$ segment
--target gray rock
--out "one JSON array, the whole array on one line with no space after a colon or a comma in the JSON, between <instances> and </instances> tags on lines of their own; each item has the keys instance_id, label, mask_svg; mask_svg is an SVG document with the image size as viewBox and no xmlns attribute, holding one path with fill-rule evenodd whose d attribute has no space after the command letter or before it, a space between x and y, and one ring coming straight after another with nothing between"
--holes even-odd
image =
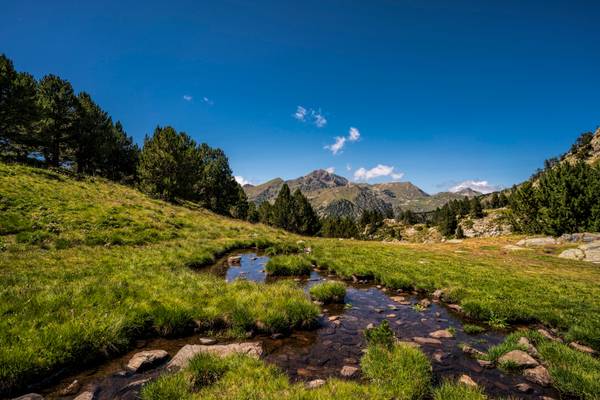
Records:
<instances>
[{"instance_id":1,"label":"gray rock","mask_svg":"<svg viewBox=\"0 0 600 400\"><path fill-rule=\"evenodd\" d=\"M421 345L441 345L442 343L439 339L422 337L413 337L413 341L418 344Z\"/></svg>"},{"instance_id":2,"label":"gray rock","mask_svg":"<svg viewBox=\"0 0 600 400\"><path fill-rule=\"evenodd\" d=\"M472 347L468 345L464 345L463 347L462 345L462 350L464 353L477 358L480 358L486 355L485 353Z\"/></svg>"},{"instance_id":3,"label":"gray rock","mask_svg":"<svg viewBox=\"0 0 600 400\"><path fill-rule=\"evenodd\" d=\"M561 258L577 260L583 260L585 257L585 253L583 250L576 248L572 249L567 249L560 253L559 257Z\"/></svg>"},{"instance_id":4,"label":"gray rock","mask_svg":"<svg viewBox=\"0 0 600 400\"><path fill-rule=\"evenodd\" d=\"M583 345L580 344L576 342L572 342L568 345L572 348L581 352L586 353L591 355L595 354L595 350L593 348Z\"/></svg>"},{"instance_id":5,"label":"gray rock","mask_svg":"<svg viewBox=\"0 0 600 400\"><path fill-rule=\"evenodd\" d=\"M521 368L535 367L539 365L538 361L536 360L527 353L521 350L513 350L501 356L498 360L499 363L504 363L506 362L511 363Z\"/></svg>"},{"instance_id":6,"label":"gray rock","mask_svg":"<svg viewBox=\"0 0 600 400\"><path fill-rule=\"evenodd\" d=\"M225 357L229 355L238 353L247 355L258 359L262 354L263 350L260 342L243 342L224 345L214 345L210 346L198 345L186 345L180 349L167 366L167 370L177 370L185 368L194 356L201 353L207 353L216 355L220 357Z\"/></svg>"},{"instance_id":7,"label":"gray rock","mask_svg":"<svg viewBox=\"0 0 600 400\"><path fill-rule=\"evenodd\" d=\"M127 370L133 372L137 372L154 366L164 361L168 358L168 353L163 350L149 350L136 353L129 361L127 365Z\"/></svg>"},{"instance_id":8,"label":"gray rock","mask_svg":"<svg viewBox=\"0 0 600 400\"><path fill-rule=\"evenodd\" d=\"M539 237L537 238L529 238L523 239L516 243L518 247L519 246L532 247L544 246L555 245L557 244L557 240L555 238L551 237Z\"/></svg>"},{"instance_id":9,"label":"gray rock","mask_svg":"<svg viewBox=\"0 0 600 400\"><path fill-rule=\"evenodd\" d=\"M542 386L549 386L552 382L551 376L548 371L544 366L539 365L534 368L527 369L523 371L523 374L527 380Z\"/></svg>"},{"instance_id":10,"label":"gray rock","mask_svg":"<svg viewBox=\"0 0 600 400\"><path fill-rule=\"evenodd\" d=\"M216 340L212 338L200 338L199 340L201 345L212 345L216 343Z\"/></svg>"},{"instance_id":11,"label":"gray rock","mask_svg":"<svg viewBox=\"0 0 600 400\"><path fill-rule=\"evenodd\" d=\"M540 356L537 350L530 342L526 337L522 337L518 340L517 344L524 347L526 349L527 353L534 357Z\"/></svg>"},{"instance_id":12,"label":"gray rock","mask_svg":"<svg viewBox=\"0 0 600 400\"><path fill-rule=\"evenodd\" d=\"M359 369L359 368L352 366L346 365L341 369L340 374L345 377L352 377L356 375L358 373Z\"/></svg>"},{"instance_id":13,"label":"gray rock","mask_svg":"<svg viewBox=\"0 0 600 400\"><path fill-rule=\"evenodd\" d=\"M314 389L324 385L326 382L325 380L321 379L314 379L316 380L309 381L306 385L307 388L310 389Z\"/></svg>"},{"instance_id":14,"label":"gray rock","mask_svg":"<svg viewBox=\"0 0 600 400\"><path fill-rule=\"evenodd\" d=\"M443 338L452 338L455 336L447 329L443 329L445 330L438 330L430 333L429 335L430 337L438 339Z\"/></svg>"}]
</instances>

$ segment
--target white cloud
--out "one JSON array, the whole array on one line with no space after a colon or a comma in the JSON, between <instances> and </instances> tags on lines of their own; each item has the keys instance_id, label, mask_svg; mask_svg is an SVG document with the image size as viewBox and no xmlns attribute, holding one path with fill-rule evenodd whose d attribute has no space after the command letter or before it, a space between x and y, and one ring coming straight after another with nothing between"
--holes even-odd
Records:
<instances>
[{"instance_id":1,"label":"white cloud","mask_svg":"<svg viewBox=\"0 0 600 400\"><path fill-rule=\"evenodd\" d=\"M485 194L500 190L502 186L495 185L491 185L488 181L484 180L466 180L454 186L449 189L450 192L458 192L465 189L471 189Z\"/></svg>"},{"instance_id":2,"label":"white cloud","mask_svg":"<svg viewBox=\"0 0 600 400\"><path fill-rule=\"evenodd\" d=\"M214 105L214 101L205 96L204 96L202 100L205 103L211 106Z\"/></svg>"},{"instance_id":3,"label":"white cloud","mask_svg":"<svg viewBox=\"0 0 600 400\"><path fill-rule=\"evenodd\" d=\"M188 102L192 100L194 98L190 95L183 95L183 99L186 101L188 101Z\"/></svg>"},{"instance_id":4,"label":"white cloud","mask_svg":"<svg viewBox=\"0 0 600 400\"><path fill-rule=\"evenodd\" d=\"M375 178L382 177L389 177L396 181L401 179L404 175L404 173L394 171L395 167L381 164L376 165L378 166L372 168L368 170L362 167L356 170L354 174L354 181L368 181Z\"/></svg>"},{"instance_id":5,"label":"white cloud","mask_svg":"<svg viewBox=\"0 0 600 400\"><path fill-rule=\"evenodd\" d=\"M250 181L245 179L244 177L240 176L234 176L235 180L241 185L243 186L247 184L251 184L251 182Z\"/></svg>"},{"instance_id":6,"label":"white cloud","mask_svg":"<svg viewBox=\"0 0 600 400\"><path fill-rule=\"evenodd\" d=\"M333 151L331 152L335 155L342 150L347 141L349 142L353 142L357 141L360 137L360 131L354 127L350 127L347 137L340 137L342 136L335 137L335 144L325 146L324 148Z\"/></svg>"},{"instance_id":7,"label":"white cloud","mask_svg":"<svg viewBox=\"0 0 600 400\"><path fill-rule=\"evenodd\" d=\"M324 127L328 122L326 118L320 109L318 110L312 109L310 108L308 109L300 105L296 109L296 110L292 115L296 120L304 122L309 122L313 124L317 127L320 128Z\"/></svg>"},{"instance_id":8,"label":"white cloud","mask_svg":"<svg viewBox=\"0 0 600 400\"><path fill-rule=\"evenodd\" d=\"M349 164L346 165L346 170L349 171L351 171L352 170L352 166Z\"/></svg>"},{"instance_id":9,"label":"white cloud","mask_svg":"<svg viewBox=\"0 0 600 400\"><path fill-rule=\"evenodd\" d=\"M335 168L333 167L329 167L324 170L331 174L335 173Z\"/></svg>"},{"instance_id":10,"label":"white cloud","mask_svg":"<svg viewBox=\"0 0 600 400\"><path fill-rule=\"evenodd\" d=\"M329 150L331 151L333 155L335 155L342 150L344 146L346 141L346 137L339 137L339 136L335 138L335 142L333 144L325 146L324 148Z\"/></svg>"},{"instance_id":11,"label":"white cloud","mask_svg":"<svg viewBox=\"0 0 600 400\"><path fill-rule=\"evenodd\" d=\"M320 110L318 111L311 110L311 116L312 114L314 124L319 128L320 128L324 127L327 123L327 119L321 114Z\"/></svg>"},{"instance_id":12,"label":"white cloud","mask_svg":"<svg viewBox=\"0 0 600 400\"><path fill-rule=\"evenodd\" d=\"M307 114L307 109L301 106L297 106L296 112L293 115L294 118L300 121L305 121L305 118Z\"/></svg>"}]
</instances>

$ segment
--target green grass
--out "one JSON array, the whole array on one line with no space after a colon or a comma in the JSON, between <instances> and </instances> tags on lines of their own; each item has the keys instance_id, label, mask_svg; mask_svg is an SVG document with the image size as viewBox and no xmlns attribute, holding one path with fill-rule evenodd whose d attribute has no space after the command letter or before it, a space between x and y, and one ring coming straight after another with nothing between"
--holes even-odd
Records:
<instances>
[{"instance_id":1,"label":"green grass","mask_svg":"<svg viewBox=\"0 0 600 400\"><path fill-rule=\"evenodd\" d=\"M192 360L188 368L177 373L163 376L145 386L141 393L142 400L183 399L201 399L205 400L230 399L269 399L278 400L282 399L307 400L311 399L326 400L355 398L413 400L421 399L430 391L431 368L425 355L417 349L399 344L391 350L378 346L370 346L361 363L367 379L365 383L354 381L345 381L333 378L327 380L326 384L316 389L308 389L301 383L291 383L286 375L275 367L258 360L242 355L236 355L221 359L214 355L202 355Z\"/></svg>"},{"instance_id":2,"label":"green grass","mask_svg":"<svg viewBox=\"0 0 600 400\"><path fill-rule=\"evenodd\" d=\"M268 274L274 276L296 276L309 275L312 268L312 263L306 256L302 255L290 254L292 255L280 255L272 257L267 263L265 269Z\"/></svg>"},{"instance_id":3,"label":"green grass","mask_svg":"<svg viewBox=\"0 0 600 400\"><path fill-rule=\"evenodd\" d=\"M75 180L50 171L0 164L0 216L3 235L0 264L0 392L23 385L69 364L83 365L101 356L126 351L136 337L144 335L177 335L187 333L196 325L208 329L226 329L235 336L258 328L274 332L310 326L318 315L318 310L301 290L288 281L265 285L248 282L225 283L221 278L196 272L191 268L209 264L230 249L253 246L265 247L279 243L296 243L297 237L278 230L224 218L202 210L176 206L148 198L133 189L98 179Z\"/></svg>"},{"instance_id":4,"label":"green grass","mask_svg":"<svg viewBox=\"0 0 600 400\"><path fill-rule=\"evenodd\" d=\"M503 250L503 245L515 242L519 238L490 238L486 239L470 239L459 245L467 251L456 253L457 245L444 243L438 244L406 244L329 240L324 239L311 241L314 257L318 265L326 268L344 278L355 276L370 278L392 289L415 289L430 293L437 289L444 289L444 301L460 303L467 317L501 328L508 325L538 322L560 329L569 340L576 340L600 350L600 268L593 264L563 259L547 254L540 250L513 252ZM494 243L499 250L482 250L481 245Z\"/></svg>"},{"instance_id":5,"label":"green grass","mask_svg":"<svg viewBox=\"0 0 600 400\"><path fill-rule=\"evenodd\" d=\"M309 292L313 299L320 301L324 303L343 303L346 292L346 288L344 284L340 282L334 282L330 281L328 282L319 283L311 287Z\"/></svg>"},{"instance_id":6,"label":"green grass","mask_svg":"<svg viewBox=\"0 0 600 400\"><path fill-rule=\"evenodd\" d=\"M483 327L478 325L470 324L465 324L463 325L463 329L467 335L476 335L484 332L487 330Z\"/></svg>"},{"instance_id":7,"label":"green grass","mask_svg":"<svg viewBox=\"0 0 600 400\"><path fill-rule=\"evenodd\" d=\"M519 238L468 239L460 244L460 254L455 244L400 244L328 239L303 238L276 229L217 216L192 204L174 205L152 199L131 188L95 178L73 179L55 172L19 166L0 164L0 391L24 385L69 365L81 366L102 356L126 351L137 337L148 335L182 335L197 326L239 336L257 328L273 333L310 326L319 311L292 281L264 285L244 281L227 284L221 279L196 271L232 249L254 246L269 249L269 254L288 254L272 257L271 269L309 273L313 261L345 278L370 278L393 289L415 289L430 293L443 288L445 301L460 303L469 318L494 325L540 322L559 329L570 340L576 340L600 350L600 268L592 264L562 259L538 249L524 252L503 251L503 245L515 242ZM598 393L598 360L565 347L543 342L539 346L560 389L590 399ZM383 393L380 387L335 381L309 394L332 393L369 397ZM260 370L256 379L267 375L286 388L294 387L279 372ZM252 395L251 381L240 389L222 388L225 394L229 389ZM249 372L255 361L239 362L240 371ZM310 256L292 254L309 245L314 250ZM217 387L232 378L229 371L210 387Z\"/></svg>"},{"instance_id":8,"label":"green grass","mask_svg":"<svg viewBox=\"0 0 600 400\"><path fill-rule=\"evenodd\" d=\"M462 384L446 381L440 386L433 389L433 400L486 400L487 398L480 388L475 388Z\"/></svg>"},{"instance_id":9,"label":"green grass","mask_svg":"<svg viewBox=\"0 0 600 400\"><path fill-rule=\"evenodd\" d=\"M515 349L526 350L525 348L516 344L520 337L527 337L539 352L541 358L547 366L550 374L554 382L554 386L562 392L573 397L585 399L600 399L600 360L575 350L562 343L548 340L535 331L524 330L511 333L502 343L489 349L487 359L491 361L496 361L504 354ZM503 369L513 372L517 369L510 365L501 365Z\"/></svg>"}]
</instances>

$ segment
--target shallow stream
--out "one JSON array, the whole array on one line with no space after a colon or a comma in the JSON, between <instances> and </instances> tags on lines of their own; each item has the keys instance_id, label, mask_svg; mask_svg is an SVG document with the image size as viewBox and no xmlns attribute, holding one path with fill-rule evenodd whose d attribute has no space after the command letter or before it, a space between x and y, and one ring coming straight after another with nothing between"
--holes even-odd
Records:
<instances>
[{"instance_id":1,"label":"shallow stream","mask_svg":"<svg viewBox=\"0 0 600 400\"><path fill-rule=\"evenodd\" d=\"M368 282L345 282L348 287L344 305L323 305L318 329L310 331L297 331L288 336L276 335L257 335L250 340L262 342L265 361L276 365L287 373L293 381L307 381L318 378L341 377L340 372L343 366L358 366L365 347L363 332L369 324L376 325L387 319L398 340L414 342L416 338L429 338L430 333L438 330L452 328L455 337L438 339L441 343L421 344L421 349L430 358L435 380L454 379L466 373L492 397L509 397L529 399L537 399L541 396L559 397L554 389L542 387L527 381L520 375L504 373L496 368L483 368L460 349L459 344L465 343L482 351L504 340L505 333L491 330L477 335L469 335L464 332L462 318L441 304L434 302L427 308L414 307L423 299L414 292L392 292ZM190 336L185 338L169 339L161 338L138 342L137 348L125 355L97 367L64 378L50 387L37 391L50 398L73 398L74 396L60 397L59 391L77 378L83 388L93 389L97 399L137 399L142 383L163 373L162 367L136 374L124 374L124 368L133 354L142 350L162 349L167 351L171 357L185 344L200 344L201 336ZM263 270L269 258L252 252L242 252L240 264L229 265L226 258L200 272L217 274L227 280L244 279L268 283L274 278L268 278ZM327 280L339 280L334 276L315 269L308 278L280 278L295 279L307 292L312 285ZM529 393L523 393L514 387L520 383L527 383L533 390Z\"/></svg>"}]
</instances>

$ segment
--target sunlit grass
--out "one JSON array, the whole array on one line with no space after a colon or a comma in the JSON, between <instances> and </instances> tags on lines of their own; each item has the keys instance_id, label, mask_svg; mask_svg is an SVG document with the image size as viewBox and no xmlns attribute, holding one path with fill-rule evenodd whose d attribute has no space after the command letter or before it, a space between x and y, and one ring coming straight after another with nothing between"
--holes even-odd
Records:
<instances>
[{"instance_id":1,"label":"sunlit grass","mask_svg":"<svg viewBox=\"0 0 600 400\"><path fill-rule=\"evenodd\" d=\"M341 282L336 282L333 281L329 282L325 282L319 283L311 287L309 292L310 292L311 297L315 299L324 303L343 303L346 292L346 286Z\"/></svg>"}]
</instances>

